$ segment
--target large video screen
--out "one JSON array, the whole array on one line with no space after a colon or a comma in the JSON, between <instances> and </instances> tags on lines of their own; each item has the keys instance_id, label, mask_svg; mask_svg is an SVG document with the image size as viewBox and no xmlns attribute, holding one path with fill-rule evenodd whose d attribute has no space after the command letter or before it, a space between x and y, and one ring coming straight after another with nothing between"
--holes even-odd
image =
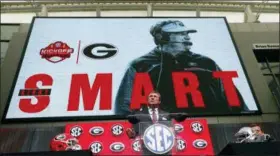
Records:
<instances>
[{"instance_id":1,"label":"large video screen","mask_svg":"<svg viewBox=\"0 0 280 156\"><path fill-rule=\"evenodd\" d=\"M261 112L256 101L238 52L235 45L225 18L69 18L35 17L32 23L23 53L19 68L4 115L4 121L28 120L32 121L44 119L43 121L89 119L111 119L122 118L130 114L132 110L138 109L147 104L147 95L153 90L158 91L161 95L160 109L170 113L184 112L192 116L227 115L256 114Z\"/></svg>"}]
</instances>

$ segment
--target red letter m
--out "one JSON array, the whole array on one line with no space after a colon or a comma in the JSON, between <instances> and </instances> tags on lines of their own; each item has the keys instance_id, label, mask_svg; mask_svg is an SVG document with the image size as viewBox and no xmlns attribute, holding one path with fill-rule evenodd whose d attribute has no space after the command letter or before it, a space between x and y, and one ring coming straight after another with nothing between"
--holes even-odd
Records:
<instances>
[{"instance_id":1,"label":"red letter m","mask_svg":"<svg viewBox=\"0 0 280 156\"><path fill-rule=\"evenodd\" d=\"M80 94L82 94L84 110L93 110L99 90L100 90L100 110L109 110L111 109L112 97L112 75L111 73L109 74L97 74L94 82L91 88L90 86L88 76L87 74L74 74L72 75L71 86L70 90L69 97L68 111L77 111L79 108Z\"/></svg>"}]
</instances>

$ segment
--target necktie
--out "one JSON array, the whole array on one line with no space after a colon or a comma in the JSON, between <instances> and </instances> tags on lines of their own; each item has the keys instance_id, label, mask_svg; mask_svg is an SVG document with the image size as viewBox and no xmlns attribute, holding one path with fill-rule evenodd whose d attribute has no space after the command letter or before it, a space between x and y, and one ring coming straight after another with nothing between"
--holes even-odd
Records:
<instances>
[{"instance_id":1,"label":"necktie","mask_svg":"<svg viewBox=\"0 0 280 156\"><path fill-rule=\"evenodd\" d=\"M157 117L154 109L152 110L152 114L153 120L152 118L153 123L156 123L157 121Z\"/></svg>"}]
</instances>

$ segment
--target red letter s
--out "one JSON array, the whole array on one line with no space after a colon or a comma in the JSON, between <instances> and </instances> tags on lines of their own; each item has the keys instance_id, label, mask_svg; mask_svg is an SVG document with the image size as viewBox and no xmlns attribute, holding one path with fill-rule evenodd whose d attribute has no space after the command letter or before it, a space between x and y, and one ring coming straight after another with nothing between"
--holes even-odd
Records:
<instances>
[{"instance_id":1,"label":"red letter s","mask_svg":"<svg viewBox=\"0 0 280 156\"><path fill-rule=\"evenodd\" d=\"M43 111L48 105L50 101L50 97L47 95L45 96L35 96L33 97L37 99L37 103L33 104L31 102L31 98L29 99L20 99L19 103L19 107L21 111L28 113L37 113ZM28 78L25 83L25 89L36 89L38 88L37 85L38 82L42 82L42 86L52 86L53 82L53 81L52 77L46 74L37 74Z\"/></svg>"}]
</instances>

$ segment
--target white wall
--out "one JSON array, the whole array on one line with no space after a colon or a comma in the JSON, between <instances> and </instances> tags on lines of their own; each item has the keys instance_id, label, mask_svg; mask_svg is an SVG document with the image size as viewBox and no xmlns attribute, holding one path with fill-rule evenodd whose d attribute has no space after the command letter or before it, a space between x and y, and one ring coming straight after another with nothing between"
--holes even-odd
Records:
<instances>
[{"instance_id":1,"label":"white wall","mask_svg":"<svg viewBox=\"0 0 280 156\"><path fill-rule=\"evenodd\" d=\"M196 12L194 11L153 11L153 16L156 17L164 17L173 16L177 17L175 16L181 17L196 16Z\"/></svg>"},{"instance_id":2,"label":"white wall","mask_svg":"<svg viewBox=\"0 0 280 156\"><path fill-rule=\"evenodd\" d=\"M33 17L37 15L34 13L1 13L1 23L31 23Z\"/></svg>"},{"instance_id":3,"label":"white wall","mask_svg":"<svg viewBox=\"0 0 280 156\"><path fill-rule=\"evenodd\" d=\"M146 11L142 10L144 11L101 11L101 16L106 17L106 16L109 17L107 16L115 17L119 16L120 17L140 17L147 16L147 11Z\"/></svg>"},{"instance_id":4,"label":"white wall","mask_svg":"<svg viewBox=\"0 0 280 156\"><path fill-rule=\"evenodd\" d=\"M48 16L65 16L63 17L68 16L72 16L70 17L78 16L89 17L96 16L96 12L92 11L94 12L88 12L90 11L86 12L81 12L75 11L77 12L50 12L49 11Z\"/></svg>"},{"instance_id":5,"label":"white wall","mask_svg":"<svg viewBox=\"0 0 280 156\"><path fill-rule=\"evenodd\" d=\"M231 23L243 23L244 21L244 13L238 12L216 12L204 11L202 12L201 13L201 17L214 17L212 16L216 17L223 16L223 17L225 16L226 17L228 22Z\"/></svg>"},{"instance_id":6,"label":"white wall","mask_svg":"<svg viewBox=\"0 0 280 156\"><path fill-rule=\"evenodd\" d=\"M279 22L279 12L278 14L276 13L261 13L259 19L260 22Z\"/></svg>"}]
</instances>

